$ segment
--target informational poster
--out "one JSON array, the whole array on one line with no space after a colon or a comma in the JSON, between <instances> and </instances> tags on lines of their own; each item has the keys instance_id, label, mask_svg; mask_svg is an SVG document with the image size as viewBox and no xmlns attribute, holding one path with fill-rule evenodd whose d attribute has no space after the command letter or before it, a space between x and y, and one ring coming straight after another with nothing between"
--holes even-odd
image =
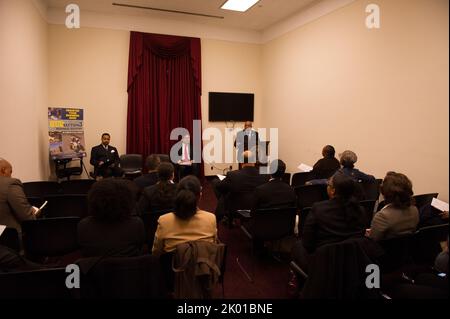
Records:
<instances>
[{"instance_id":1,"label":"informational poster","mask_svg":"<svg viewBox=\"0 0 450 319\"><path fill-rule=\"evenodd\" d=\"M53 160L62 159L68 159L86 157L83 123L83 109L73 108L48 108L49 141L50 156Z\"/></svg>"}]
</instances>

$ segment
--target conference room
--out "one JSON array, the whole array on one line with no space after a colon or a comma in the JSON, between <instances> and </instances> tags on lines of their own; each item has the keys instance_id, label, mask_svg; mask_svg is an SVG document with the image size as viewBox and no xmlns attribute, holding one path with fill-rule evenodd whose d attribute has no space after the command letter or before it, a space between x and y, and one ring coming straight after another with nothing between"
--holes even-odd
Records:
<instances>
[{"instance_id":1,"label":"conference room","mask_svg":"<svg viewBox=\"0 0 450 319\"><path fill-rule=\"evenodd\" d=\"M377 299L448 299L449 71L448 0L117 0L0 0L0 108L0 299L61 299L129 298L180 301L197 299L228 301L254 300L256 309L277 312L261 300L289 300L295 305L307 299Z\"/></svg>"}]
</instances>

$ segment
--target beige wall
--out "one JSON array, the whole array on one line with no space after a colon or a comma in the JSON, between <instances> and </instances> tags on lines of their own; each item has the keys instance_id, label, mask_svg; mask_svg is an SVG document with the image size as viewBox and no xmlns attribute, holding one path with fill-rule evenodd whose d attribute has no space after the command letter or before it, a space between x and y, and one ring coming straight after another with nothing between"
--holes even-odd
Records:
<instances>
[{"instance_id":1,"label":"beige wall","mask_svg":"<svg viewBox=\"0 0 450 319\"><path fill-rule=\"evenodd\" d=\"M46 128L48 55L47 48L47 24L31 1L25 0L0 0L0 107L1 111L0 140L0 156L10 161L13 166L13 176L26 181L46 179L49 175L48 144L48 134Z\"/></svg>"},{"instance_id":2,"label":"beige wall","mask_svg":"<svg viewBox=\"0 0 450 319\"><path fill-rule=\"evenodd\" d=\"M126 152L127 91L128 54L129 40L129 32L113 30L88 28L74 29L69 29L59 25L49 25L49 55L50 59L49 74L49 106L54 107L73 107L84 109L84 121L85 139L88 153L88 157L85 161L87 168L91 170L89 162L90 148L100 143L101 133L107 132L111 134L111 144L117 147L120 155Z\"/></svg>"},{"instance_id":3,"label":"beige wall","mask_svg":"<svg viewBox=\"0 0 450 319\"><path fill-rule=\"evenodd\" d=\"M216 127L225 135L226 130L233 127L233 123L211 122L208 121L209 115L208 98L209 92L222 92L255 93L255 102L254 127L257 128L261 123L262 112L261 71L261 57L262 49L260 45L246 44L215 40L202 39L202 79L203 83L202 94L202 108L203 128ZM227 163L220 164L216 163L212 165L205 163L205 175L224 174L223 170L232 165L233 169L237 169L237 164ZM222 142L222 154L225 161L225 141ZM243 123L235 123L234 128L243 128ZM205 146L209 141L205 141Z\"/></svg>"},{"instance_id":4,"label":"beige wall","mask_svg":"<svg viewBox=\"0 0 450 319\"><path fill-rule=\"evenodd\" d=\"M117 147L120 154L126 152L127 94L126 90L128 66L129 32L125 31L90 28L82 28L78 30L70 30L60 25L49 25L49 50L50 60L49 77L50 107L62 106L85 108L85 135L87 150L99 143L101 132L110 132L112 137L111 144ZM203 87L202 100L203 128L215 126L224 132L225 123L208 123L208 91L214 91L255 93L255 117L257 126L261 108L260 83L260 63L261 47L257 45L215 40L202 39L202 81ZM205 165L205 173L209 175L219 173L230 164L214 164L218 169L211 170L211 165ZM88 166L89 155L85 162ZM243 123L237 123L238 127Z\"/></svg>"},{"instance_id":5,"label":"beige wall","mask_svg":"<svg viewBox=\"0 0 450 319\"><path fill-rule=\"evenodd\" d=\"M280 128L280 155L287 163L290 171L295 172L296 166L302 162L312 165L319 158L322 146L328 144L334 145L339 153L348 148L353 150L360 156L356 167L382 178L389 169L407 174L413 181L415 193L439 192L442 199L448 200L448 149L449 116L448 73L448 0L380 0L376 2L381 8L381 30L370 30L365 27L365 6L372 1L357 1L350 5L266 44L263 48L263 124Z\"/></svg>"}]
</instances>

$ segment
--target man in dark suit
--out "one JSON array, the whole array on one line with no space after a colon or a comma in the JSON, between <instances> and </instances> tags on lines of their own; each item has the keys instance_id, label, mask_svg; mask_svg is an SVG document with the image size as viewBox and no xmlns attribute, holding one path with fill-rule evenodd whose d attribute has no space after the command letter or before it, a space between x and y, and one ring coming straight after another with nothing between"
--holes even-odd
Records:
<instances>
[{"instance_id":1,"label":"man in dark suit","mask_svg":"<svg viewBox=\"0 0 450 319\"><path fill-rule=\"evenodd\" d=\"M123 176L123 171L120 167L120 161L119 154L116 148L109 145L110 141L110 133L103 133L101 139L102 143L99 145L92 148L91 153L90 163L94 166L94 173L96 176L109 177L113 176L115 177L119 177Z\"/></svg>"},{"instance_id":2,"label":"man in dark suit","mask_svg":"<svg viewBox=\"0 0 450 319\"><path fill-rule=\"evenodd\" d=\"M269 180L269 176L265 174L260 174L259 169L255 167L255 159L253 153L250 151L245 151L243 154L244 163L242 165L242 169L240 170L228 172L226 178L215 184L216 195L218 195L218 205L216 211L217 218L220 219L224 216L226 208L230 208L228 204L225 208L227 199L230 199L238 194L247 193L245 194L254 193L256 187L265 183ZM253 203L250 203L251 206L247 208L253 208ZM231 204L241 204L243 203L233 203Z\"/></svg>"},{"instance_id":3,"label":"man in dark suit","mask_svg":"<svg viewBox=\"0 0 450 319\"><path fill-rule=\"evenodd\" d=\"M180 157L177 163L177 167L178 177L179 180L184 177L188 175L194 175L199 177L200 169L200 164L194 162L194 158L193 149L190 138L190 135L186 134L188 135L183 136L182 141L182 146L178 153Z\"/></svg>"},{"instance_id":4,"label":"man in dark suit","mask_svg":"<svg viewBox=\"0 0 450 319\"><path fill-rule=\"evenodd\" d=\"M277 208L281 208L296 207L296 195L291 186L282 180L284 174L286 170L286 164L281 160L275 160L270 165L271 179L266 183L256 187L254 197L255 197L254 204L251 211L251 217L256 214L258 209ZM259 253L263 252L264 242L254 239L253 241L254 249ZM248 222L247 228L251 234L253 232L253 220L252 218Z\"/></svg>"},{"instance_id":5,"label":"man in dark suit","mask_svg":"<svg viewBox=\"0 0 450 319\"><path fill-rule=\"evenodd\" d=\"M255 188L255 201L252 213L253 214L256 209L296 207L296 195L292 187L282 180L284 174L286 170L286 164L281 160L276 160L271 163L271 179L266 183Z\"/></svg>"},{"instance_id":6,"label":"man in dark suit","mask_svg":"<svg viewBox=\"0 0 450 319\"><path fill-rule=\"evenodd\" d=\"M138 186L142 191L145 187L146 187L154 185L158 182L158 179L157 170L161 162L160 158L157 154L152 154L146 158L145 165L147 169L147 173L134 179L134 181Z\"/></svg>"},{"instance_id":7,"label":"man in dark suit","mask_svg":"<svg viewBox=\"0 0 450 319\"><path fill-rule=\"evenodd\" d=\"M23 186L19 179L12 178L12 165L4 159L0 158L0 225L5 225L8 227L14 228L21 232L21 227L20 225L22 221L35 219L35 217L39 212L37 208L30 205L24 193Z\"/></svg>"},{"instance_id":8,"label":"man in dark suit","mask_svg":"<svg viewBox=\"0 0 450 319\"><path fill-rule=\"evenodd\" d=\"M253 130L251 121L246 121L244 125L244 130L237 133L236 138L234 145L237 150L237 158L239 163L245 162L243 154L246 150L251 150L257 159L257 153L260 141L258 132Z\"/></svg>"}]
</instances>

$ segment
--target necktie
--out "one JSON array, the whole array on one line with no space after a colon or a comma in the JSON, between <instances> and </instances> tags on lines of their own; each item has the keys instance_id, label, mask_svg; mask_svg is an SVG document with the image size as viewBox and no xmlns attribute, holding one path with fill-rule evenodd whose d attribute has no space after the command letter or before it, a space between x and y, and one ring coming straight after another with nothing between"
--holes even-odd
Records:
<instances>
[{"instance_id":1,"label":"necktie","mask_svg":"<svg viewBox=\"0 0 450 319\"><path fill-rule=\"evenodd\" d=\"M184 159L182 160L186 161L189 161L188 149L187 144L184 144Z\"/></svg>"}]
</instances>

